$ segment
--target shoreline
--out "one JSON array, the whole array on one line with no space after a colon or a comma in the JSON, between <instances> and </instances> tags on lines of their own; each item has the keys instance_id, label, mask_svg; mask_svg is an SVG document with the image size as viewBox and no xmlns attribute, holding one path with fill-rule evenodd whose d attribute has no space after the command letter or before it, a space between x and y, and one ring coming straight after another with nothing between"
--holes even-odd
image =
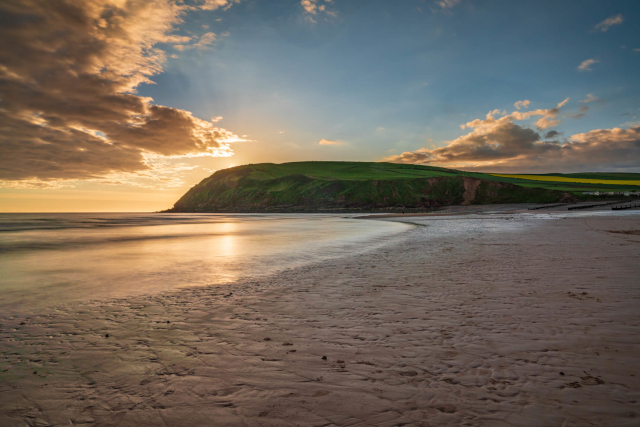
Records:
<instances>
[{"instance_id":1,"label":"shoreline","mask_svg":"<svg viewBox=\"0 0 640 427\"><path fill-rule=\"evenodd\" d=\"M16 218L13 225L14 230L0 235L0 267L5 273L0 281L0 323L7 314L37 312L49 306L70 302L127 297L200 286L223 285L250 277L267 276L285 269L345 255L385 244L385 237L410 229L409 225L396 222L374 223L336 215L181 215L176 218L151 218L146 215L119 214L110 216L96 215L89 218L45 216L34 219Z\"/></svg>"},{"instance_id":2,"label":"shoreline","mask_svg":"<svg viewBox=\"0 0 640 427\"><path fill-rule=\"evenodd\" d=\"M429 217L452 216L463 216L475 214L477 212L470 212L466 213L410 213L404 214L400 213L384 214L375 214L358 217L358 219L376 219L393 218L416 217Z\"/></svg>"},{"instance_id":3,"label":"shoreline","mask_svg":"<svg viewBox=\"0 0 640 427\"><path fill-rule=\"evenodd\" d=\"M603 201L602 207L595 206L587 211L580 210L574 211L568 211L568 207L584 205L593 205L592 201L583 201L564 205L552 205L548 208L542 209L536 205L528 204L500 204L488 205L448 206L437 212L418 212L396 213L364 214L357 218L365 219L401 218L406 217L429 217L452 216L463 216L476 214L495 215L537 214L560 213L585 213L594 212L611 211L611 205L605 203L608 201ZM618 201L617 204L624 204L629 202L623 201ZM638 208L628 210L629 212L638 211ZM536 210L529 210L528 207L536 207Z\"/></svg>"},{"instance_id":4,"label":"shoreline","mask_svg":"<svg viewBox=\"0 0 640 427\"><path fill-rule=\"evenodd\" d=\"M288 270L268 277L218 287L190 288L169 293L67 306L39 315L3 321L0 372L0 425L120 423L119 425L317 425L351 425L357 421L367 425L491 425L638 425L640 388L633 376L640 371L640 323L636 315L640 290L634 283L638 273L640 237L627 231L640 229L640 217L577 217L549 220L506 213L478 221L466 216L454 222L446 220L409 230L404 237L370 252Z\"/></svg>"}]
</instances>

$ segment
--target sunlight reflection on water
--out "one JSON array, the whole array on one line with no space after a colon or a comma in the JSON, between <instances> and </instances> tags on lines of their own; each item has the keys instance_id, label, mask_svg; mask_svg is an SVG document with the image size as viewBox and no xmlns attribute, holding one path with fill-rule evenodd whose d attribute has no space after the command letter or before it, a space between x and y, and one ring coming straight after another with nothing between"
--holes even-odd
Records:
<instances>
[{"instance_id":1,"label":"sunlight reflection on water","mask_svg":"<svg viewBox=\"0 0 640 427\"><path fill-rule=\"evenodd\" d=\"M183 287L225 284L244 278L261 276L305 264L365 250L382 244L385 238L408 229L409 225L390 222L358 220L334 215L210 215L70 214L1 214L0 219L0 307L4 315L11 311L30 311L38 308L76 300L123 296L145 293L167 291Z\"/></svg>"}]
</instances>

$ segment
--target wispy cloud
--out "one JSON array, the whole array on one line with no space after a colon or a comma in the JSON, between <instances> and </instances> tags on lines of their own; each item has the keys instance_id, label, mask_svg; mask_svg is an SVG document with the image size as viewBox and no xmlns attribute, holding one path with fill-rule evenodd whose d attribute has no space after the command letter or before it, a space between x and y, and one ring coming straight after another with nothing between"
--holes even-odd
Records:
<instances>
[{"instance_id":1,"label":"wispy cloud","mask_svg":"<svg viewBox=\"0 0 640 427\"><path fill-rule=\"evenodd\" d=\"M212 32L208 32L206 33L200 37L199 41L193 45L193 48L198 49L206 49L210 47L216 40L216 35Z\"/></svg>"},{"instance_id":2,"label":"wispy cloud","mask_svg":"<svg viewBox=\"0 0 640 427\"><path fill-rule=\"evenodd\" d=\"M580 107L579 112L579 113L572 116L572 118L577 119L578 119L585 116L585 114L589 109L589 107L585 105L584 105Z\"/></svg>"},{"instance_id":3,"label":"wispy cloud","mask_svg":"<svg viewBox=\"0 0 640 427\"><path fill-rule=\"evenodd\" d=\"M443 9L450 9L454 7L459 4L462 0L438 0L437 2L436 0L436 5Z\"/></svg>"},{"instance_id":4,"label":"wispy cloud","mask_svg":"<svg viewBox=\"0 0 640 427\"><path fill-rule=\"evenodd\" d=\"M215 10L219 8L226 10L230 8L234 3L240 3L241 0L200 0L199 4L201 4L200 8L203 10Z\"/></svg>"},{"instance_id":5,"label":"wispy cloud","mask_svg":"<svg viewBox=\"0 0 640 427\"><path fill-rule=\"evenodd\" d=\"M526 109L530 105L530 101L528 100L524 100L522 101L518 101L514 103L515 108L519 110L520 108L524 108Z\"/></svg>"},{"instance_id":6,"label":"wispy cloud","mask_svg":"<svg viewBox=\"0 0 640 427\"><path fill-rule=\"evenodd\" d=\"M316 14L317 12L317 6L315 2L315 0L302 0L301 3L302 6L306 12L312 14Z\"/></svg>"},{"instance_id":7,"label":"wispy cloud","mask_svg":"<svg viewBox=\"0 0 640 427\"><path fill-rule=\"evenodd\" d=\"M323 13L328 16L335 17L338 15L333 11L329 10L327 7L328 4L332 3L332 0L324 0L325 5L321 0L301 0L300 4L304 10L307 15L306 19L311 22L316 23L318 22L312 17Z\"/></svg>"},{"instance_id":8,"label":"wispy cloud","mask_svg":"<svg viewBox=\"0 0 640 427\"><path fill-rule=\"evenodd\" d=\"M623 24L621 23L625 20L624 19L622 14L618 14L608 18L594 26L593 30L595 31L599 31L606 32L611 26L616 25Z\"/></svg>"},{"instance_id":9,"label":"wispy cloud","mask_svg":"<svg viewBox=\"0 0 640 427\"><path fill-rule=\"evenodd\" d=\"M214 43L216 42L217 38L215 33L211 32L208 32L199 37L198 42L188 45L181 44L177 45L174 45L173 48L179 51L182 51L190 49L205 50L211 48ZM227 33L222 35L228 35Z\"/></svg>"},{"instance_id":10,"label":"wispy cloud","mask_svg":"<svg viewBox=\"0 0 640 427\"><path fill-rule=\"evenodd\" d=\"M540 129L545 129L559 125L561 122L557 117L560 108L564 106L569 100L569 98L567 98L561 102L555 107L551 109L546 110L543 117L536 122L536 126ZM535 110L538 111L545 111L543 110Z\"/></svg>"},{"instance_id":11,"label":"wispy cloud","mask_svg":"<svg viewBox=\"0 0 640 427\"><path fill-rule=\"evenodd\" d=\"M592 94L587 94L587 98L583 100L581 100L578 102L584 103L588 103L593 102L598 100L599 98L596 97Z\"/></svg>"},{"instance_id":12,"label":"wispy cloud","mask_svg":"<svg viewBox=\"0 0 640 427\"><path fill-rule=\"evenodd\" d=\"M320 145L341 145L345 143L343 141L322 139L318 141L319 146Z\"/></svg>"},{"instance_id":13,"label":"wispy cloud","mask_svg":"<svg viewBox=\"0 0 640 427\"><path fill-rule=\"evenodd\" d=\"M591 70L590 66L596 63L598 63L601 61L594 59L588 59L584 61L576 68L580 71L592 71L592 68Z\"/></svg>"}]
</instances>

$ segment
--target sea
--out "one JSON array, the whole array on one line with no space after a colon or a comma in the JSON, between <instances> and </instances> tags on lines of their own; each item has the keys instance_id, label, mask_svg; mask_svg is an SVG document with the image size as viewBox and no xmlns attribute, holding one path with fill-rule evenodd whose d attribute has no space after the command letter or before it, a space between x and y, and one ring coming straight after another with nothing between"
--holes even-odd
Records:
<instances>
[{"instance_id":1,"label":"sea","mask_svg":"<svg viewBox=\"0 0 640 427\"><path fill-rule=\"evenodd\" d=\"M110 298L125 298L129 296L171 291L192 286L223 286L232 282L262 277L287 269L374 249L385 244L390 238L411 228L410 224L362 219L347 215L303 214L202 214L114 213L0 214L0 315L37 312L46 308L75 301Z\"/></svg>"}]
</instances>

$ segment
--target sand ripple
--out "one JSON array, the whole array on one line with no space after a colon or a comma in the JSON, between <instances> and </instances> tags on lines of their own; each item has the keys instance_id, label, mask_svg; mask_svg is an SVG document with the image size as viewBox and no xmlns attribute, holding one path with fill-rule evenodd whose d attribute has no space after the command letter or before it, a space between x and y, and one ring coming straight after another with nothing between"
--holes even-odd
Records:
<instances>
[{"instance_id":1,"label":"sand ripple","mask_svg":"<svg viewBox=\"0 0 640 427\"><path fill-rule=\"evenodd\" d=\"M632 217L541 220L531 217L509 216L513 219L458 220L456 233L443 233L443 224L414 218L429 227L418 227L403 240L375 252L293 270L256 282L239 283L223 288L201 288L146 297L68 306L28 318L3 319L1 328L0 385L0 426L98 425L103 426L426 426L449 425L486 426L563 426L640 425L640 338L639 235L625 231L640 229L640 221Z\"/></svg>"}]
</instances>

